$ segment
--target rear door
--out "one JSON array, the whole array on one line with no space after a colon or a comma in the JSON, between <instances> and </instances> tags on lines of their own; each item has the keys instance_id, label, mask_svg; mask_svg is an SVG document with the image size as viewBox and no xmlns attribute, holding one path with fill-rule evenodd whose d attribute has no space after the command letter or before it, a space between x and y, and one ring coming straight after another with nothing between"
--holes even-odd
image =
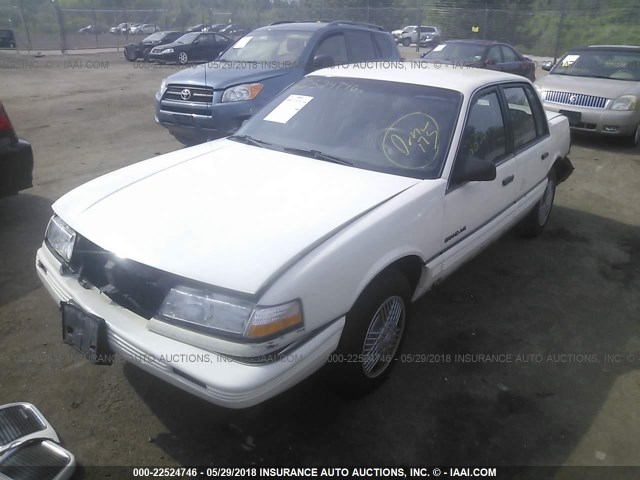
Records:
<instances>
[{"instance_id":1,"label":"rear door","mask_svg":"<svg viewBox=\"0 0 640 480\"><path fill-rule=\"evenodd\" d=\"M524 197L545 180L551 167L553 160L550 156L549 148L549 134L548 125L544 111L537 95L530 84L526 83L505 84L501 87L505 97L510 120L513 148L518 168L517 186L519 199Z\"/></svg>"}]
</instances>

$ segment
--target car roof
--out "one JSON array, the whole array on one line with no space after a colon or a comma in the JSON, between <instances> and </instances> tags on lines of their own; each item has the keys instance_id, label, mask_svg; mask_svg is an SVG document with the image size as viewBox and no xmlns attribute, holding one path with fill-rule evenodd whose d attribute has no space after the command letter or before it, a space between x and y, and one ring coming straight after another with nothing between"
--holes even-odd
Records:
<instances>
[{"instance_id":1,"label":"car roof","mask_svg":"<svg viewBox=\"0 0 640 480\"><path fill-rule=\"evenodd\" d=\"M454 39L450 40L447 40L441 43L465 43L483 45L503 45L501 44L508 45L503 42L494 41L494 40L471 39Z\"/></svg>"},{"instance_id":2,"label":"car roof","mask_svg":"<svg viewBox=\"0 0 640 480\"><path fill-rule=\"evenodd\" d=\"M312 73L311 75L320 75L328 77L345 77L378 80L429 86L458 91L464 94L470 94L479 88L491 83L508 82L530 82L525 78L497 71L475 68L460 68L460 66L437 63L415 62L368 62L365 69L362 64L343 65L336 67L326 68Z\"/></svg>"},{"instance_id":3,"label":"car roof","mask_svg":"<svg viewBox=\"0 0 640 480\"><path fill-rule=\"evenodd\" d=\"M573 48L568 51L594 51L598 50L607 51L625 51L640 52L640 46L628 45L592 45L588 46L585 46Z\"/></svg>"}]
</instances>

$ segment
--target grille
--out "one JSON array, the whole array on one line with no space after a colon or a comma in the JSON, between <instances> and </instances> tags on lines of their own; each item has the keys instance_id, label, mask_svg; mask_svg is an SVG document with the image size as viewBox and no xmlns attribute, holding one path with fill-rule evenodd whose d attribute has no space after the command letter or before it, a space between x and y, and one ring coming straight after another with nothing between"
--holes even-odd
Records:
<instances>
[{"instance_id":1,"label":"grille","mask_svg":"<svg viewBox=\"0 0 640 480\"><path fill-rule=\"evenodd\" d=\"M45 429L47 427L40 420L32 410L22 405L18 405L0 409L0 445L6 445L19 438Z\"/></svg>"},{"instance_id":2,"label":"grille","mask_svg":"<svg viewBox=\"0 0 640 480\"><path fill-rule=\"evenodd\" d=\"M178 278L174 275L139 263L128 259L121 258L108 251L101 248L78 234L70 264L71 268L78 277L79 282L94 286L116 303L145 318L149 319L156 314L170 289L178 283Z\"/></svg>"},{"instance_id":3,"label":"grille","mask_svg":"<svg viewBox=\"0 0 640 480\"><path fill-rule=\"evenodd\" d=\"M601 109L604 108L607 102L607 98L581 94L556 91L546 91L545 96L546 101L555 103Z\"/></svg>"},{"instance_id":4,"label":"grille","mask_svg":"<svg viewBox=\"0 0 640 480\"><path fill-rule=\"evenodd\" d=\"M169 85L164 95L164 99L167 100L190 103L211 104L213 101L213 89L209 87L197 87L186 85ZM187 90L189 93L188 98L182 98L186 95Z\"/></svg>"},{"instance_id":5,"label":"grille","mask_svg":"<svg viewBox=\"0 0 640 480\"><path fill-rule=\"evenodd\" d=\"M55 479L62 469L70 463L70 458L61 451L51 447L49 442L34 442L27 445L22 446L14 451L5 458L0 466L0 474L3 474L12 479L19 480L49 480Z\"/></svg>"}]
</instances>

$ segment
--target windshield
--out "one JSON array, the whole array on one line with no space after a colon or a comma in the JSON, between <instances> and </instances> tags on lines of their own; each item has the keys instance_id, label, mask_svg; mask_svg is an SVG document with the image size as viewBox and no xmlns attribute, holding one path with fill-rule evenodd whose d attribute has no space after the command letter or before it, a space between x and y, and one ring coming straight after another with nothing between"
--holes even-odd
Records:
<instances>
[{"instance_id":1,"label":"windshield","mask_svg":"<svg viewBox=\"0 0 640 480\"><path fill-rule=\"evenodd\" d=\"M437 46L422 58L430 60L449 61L472 62L480 61L483 57L486 47L482 45L478 45L470 43L446 43Z\"/></svg>"},{"instance_id":2,"label":"windshield","mask_svg":"<svg viewBox=\"0 0 640 480\"><path fill-rule=\"evenodd\" d=\"M162 39L166 34L163 32L158 32L153 34L152 34L144 39L143 42L149 42L158 41Z\"/></svg>"},{"instance_id":3,"label":"windshield","mask_svg":"<svg viewBox=\"0 0 640 480\"><path fill-rule=\"evenodd\" d=\"M292 151L321 160L351 164L358 168L417 178L439 178L445 160L463 96L458 92L437 88L403 83L361 79L308 76L281 94L250 120L238 132L238 141L267 142L264 147L284 151Z\"/></svg>"},{"instance_id":4,"label":"windshield","mask_svg":"<svg viewBox=\"0 0 640 480\"><path fill-rule=\"evenodd\" d=\"M309 40L314 32L302 31L274 30L266 30L253 32L241 38L222 54L219 60L226 61L276 62L293 62L298 61Z\"/></svg>"},{"instance_id":5,"label":"windshield","mask_svg":"<svg viewBox=\"0 0 640 480\"><path fill-rule=\"evenodd\" d=\"M181 36L174 42L177 43L184 44L188 44L193 43L193 42L200 34L200 32L192 32Z\"/></svg>"},{"instance_id":6,"label":"windshield","mask_svg":"<svg viewBox=\"0 0 640 480\"><path fill-rule=\"evenodd\" d=\"M640 52L611 50L596 50L590 51L584 50L582 51L570 52L563 57L549 73L554 74L584 77L609 78L619 80L623 80L640 81Z\"/></svg>"},{"instance_id":7,"label":"windshield","mask_svg":"<svg viewBox=\"0 0 640 480\"><path fill-rule=\"evenodd\" d=\"M408 33L414 30L417 27L412 26L408 26L407 28L406 26L402 32L403 33Z\"/></svg>"}]
</instances>

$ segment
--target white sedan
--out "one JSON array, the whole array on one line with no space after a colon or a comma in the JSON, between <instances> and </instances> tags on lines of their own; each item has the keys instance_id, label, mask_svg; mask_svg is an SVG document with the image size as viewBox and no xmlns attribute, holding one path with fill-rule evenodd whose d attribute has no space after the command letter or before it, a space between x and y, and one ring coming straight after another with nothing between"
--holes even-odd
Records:
<instances>
[{"instance_id":1,"label":"white sedan","mask_svg":"<svg viewBox=\"0 0 640 480\"><path fill-rule=\"evenodd\" d=\"M285 91L248 121L236 135L137 163L80 186L57 201L36 261L37 274L62 309L64 340L96 363L111 364L114 352L176 386L217 404L234 408L249 407L282 392L330 362L334 381L350 392L365 392L378 385L392 368L407 325L407 306L513 225L529 237L540 232L550 216L556 185L571 174L569 126L565 116L545 113L529 80L493 71L406 64L391 65L352 65L316 71Z\"/></svg>"}]
</instances>

